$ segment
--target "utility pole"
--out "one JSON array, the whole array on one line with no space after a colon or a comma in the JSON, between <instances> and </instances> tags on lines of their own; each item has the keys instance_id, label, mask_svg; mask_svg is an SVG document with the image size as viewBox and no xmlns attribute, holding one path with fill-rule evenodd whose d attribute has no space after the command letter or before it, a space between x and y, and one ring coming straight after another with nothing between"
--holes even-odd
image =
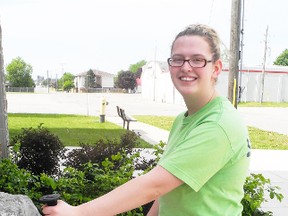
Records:
<instances>
[{"instance_id":1,"label":"utility pole","mask_svg":"<svg viewBox=\"0 0 288 216\"><path fill-rule=\"evenodd\" d=\"M2 43L2 32L1 23L0 26L0 160L3 158L8 158L8 153L9 137L8 124L7 105L6 93L5 88L4 69L4 61Z\"/></svg>"},{"instance_id":2,"label":"utility pole","mask_svg":"<svg viewBox=\"0 0 288 216\"><path fill-rule=\"evenodd\" d=\"M61 69L62 77L60 78L62 81L61 86L62 84L61 88L63 93L64 91L64 63L61 63Z\"/></svg>"},{"instance_id":3,"label":"utility pole","mask_svg":"<svg viewBox=\"0 0 288 216\"><path fill-rule=\"evenodd\" d=\"M57 93L58 89L58 76L57 78L58 74L54 75L56 76L55 85L55 90Z\"/></svg>"},{"instance_id":4,"label":"utility pole","mask_svg":"<svg viewBox=\"0 0 288 216\"><path fill-rule=\"evenodd\" d=\"M49 80L49 71L47 69L47 91L49 94L49 87L50 83Z\"/></svg>"},{"instance_id":5,"label":"utility pole","mask_svg":"<svg viewBox=\"0 0 288 216\"><path fill-rule=\"evenodd\" d=\"M261 93L260 102L262 105L263 100L264 92L265 74L266 66L266 59L267 49L267 45L268 29L268 25L266 29L265 40L265 44L264 53L263 64L262 73L261 88Z\"/></svg>"},{"instance_id":6,"label":"utility pole","mask_svg":"<svg viewBox=\"0 0 288 216\"><path fill-rule=\"evenodd\" d=\"M245 4L245 0L242 0L242 5L241 22L240 39L240 58L239 75L239 86L238 90L239 90L238 94L238 98L239 102L241 102L242 92L243 94L244 87L242 87L242 83L243 65L243 56L244 38L244 18Z\"/></svg>"},{"instance_id":7,"label":"utility pole","mask_svg":"<svg viewBox=\"0 0 288 216\"><path fill-rule=\"evenodd\" d=\"M239 64L239 59L240 55L239 50L240 39L241 7L241 0L232 0L231 15L231 23L230 44L229 65L228 87L228 98L234 106L236 109L237 107L238 84Z\"/></svg>"},{"instance_id":8,"label":"utility pole","mask_svg":"<svg viewBox=\"0 0 288 216\"><path fill-rule=\"evenodd\" d=\"M157 61L156 63L157 49L157 40L155 43L154 58L153 74L153 82L154 80L153 85L153 101L156 101L156 69Z\"/></svg>"}]
</instances>

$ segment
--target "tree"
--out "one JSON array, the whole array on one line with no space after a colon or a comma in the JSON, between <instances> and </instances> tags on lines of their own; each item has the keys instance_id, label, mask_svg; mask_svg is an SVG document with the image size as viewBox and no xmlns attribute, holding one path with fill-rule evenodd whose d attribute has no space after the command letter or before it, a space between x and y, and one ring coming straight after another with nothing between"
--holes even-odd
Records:
<instances>
[{"instance_id":1,"label":"tree","mask_svg":"<svg viewBox=\"0 0 288 216\"><path fill-rule=\"evenodd\" d=\"M58 80L58 86L61 86L63 90L68 92L73 88L75 87L74 82L74 78L75 76L73 74L69 73L65 72L67 73L64 73L62 77Z\"/></svg>"},{"instance_id":2,"label":"tree","mask_svg":"<svg viewBox=\"0 0 288 216\"><path fill-rule=\"evenodd\" d=\"M0 123L0 161L2 157L3 158L8 158L8 154L9 136L8 123L7 106L7 102L5 89L4 80L4 62L3 58L2 39L2 29L0 24L0 116L1 114Z\"/></svg>"},{"instance_id":3,"label":"tree","mask_svg":"<svg viewBox=\"0 0 288 216\"><path fill-rule=\"evenodd\" d=\"M75 86L73 81L69 80L68 80L64 82L63 89L64 91L71 92L69 91L75 87Z\"/></svg>"},{"instance_id":4,"label":"tree","mask_svg":"<svg viewBox=\"0 0 288 216\"><path fill-rule=\"evenodd\" d=\"M273 64L276 65L288 66L288 49L285 49L277 58L274 62Z\"/></svg>"},{"instance_id":5,"label":"tree","mask_svg":"<svg viewBox=\"0 0 288 216\"><path fill-rule=\"evenodd\" d=\"M96 86L96 81L95 83L96 79L96 76L91 68L87 73L87 76L85 78L85 86L88 88L95 88Z\"/></svg>"},{"instance_id":6,"label":"tree","mask_svg":"<svg viewBox=\"0 0 288 216\"><path fill-rule=\"evenodd\" d=\"M118 74L117 78L115 82L116 87L121 88L123 88L127 90L129 89L133 90L136 86L136 75L130 71L120 71Z\"/></svg>"},{"instance_id":7,"label":"tree","mask_svg":"<svg viewBox=\"0 0 288 216\"><path fill-rule=\"evenodd\" d=\"M142 66L143 66L147 63L146 62L145 60L142 60L134 64L131 64L129 67L129 71L131 71L133 73L137 73L140 68L141 70Z\"/></svg>"},{"instance_id":8,"label":"tree","mask_svg":"<svg viewBox=\"0 0 288 216\"><path fill-rule=\"evenodd\" d=\"M10 83L12 87L33 87L36 85L35 84L32 78L32 74L33 70L31 65L26 63L22 58L18 57L14 59L13 59L10 64L6 67L7 75L6 77L7 79Z\"/></svg>"}]
</instances>

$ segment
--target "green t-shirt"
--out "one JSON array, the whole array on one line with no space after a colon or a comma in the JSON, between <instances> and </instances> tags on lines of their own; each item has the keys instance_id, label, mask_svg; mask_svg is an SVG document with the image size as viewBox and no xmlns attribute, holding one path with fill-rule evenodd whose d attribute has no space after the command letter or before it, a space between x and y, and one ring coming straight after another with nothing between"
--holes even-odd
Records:
<instances>
[{"instance_id":1,"label":"green t-shirt","mask_svg":"<svg viewBox=\"0 0 288 216\"><path fill-rule=\"evenodd\" d=\"M177 215L184 216L236 216L241 215L242 209L241 201L244 195L243 186L247 175L250 158L250 147L247 128L243 123L238 112L225 97L217 97L196 113L186 117L184 112L178 115L173 124L165 151L158 164L185 183L160 198L159 199L159 216L173 216Z\"/></svg>"}]
</instances>

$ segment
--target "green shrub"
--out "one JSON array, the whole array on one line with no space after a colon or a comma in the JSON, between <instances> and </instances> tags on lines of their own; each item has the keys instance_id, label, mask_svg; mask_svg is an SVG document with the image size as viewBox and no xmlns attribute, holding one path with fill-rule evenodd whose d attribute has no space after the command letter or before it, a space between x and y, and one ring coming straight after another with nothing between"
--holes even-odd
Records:
<instances>
[{"instance_id":1,"label":"green shrub","mask_svg":"<svg viewBox=\"0 0 288 216\"><path fill-rule=\"evenodd\" d=\"M264 216L274 215L269 211L265 212L260 209L263 202L267 202L268 201L265 197L265 192L270 194L269 195L270 199L274 199L276 197L278 201L282 202L283 196L281 193L275 192L280 188L277 186L272 186L270 182L270 179L266 179L262 174L257 174L251 173L246 179L244 186L244 197L242 200L243 210L242 215L245 216L255 216L266 215Z\"/></svg>"},{"instance_id":2,"label":"green shrub","mask_svg":"<svg viewBox=\"0 0 288 216\"><path fill-rule=\"evenodd\" d=\"M97 141L93 144L85 144L81 143L79 148L71 150L67 155L66 161L63 166L71 167L75 168L79 170L83 170L83 165L89 162L95 164L97 164L100 168L104 168L103 163L106 159L113 161L113 166L108 167L113 170L118 170L123 164L132 163L131 158L132 156L137 162L137 168L144 170L148 167L140 163L146 160L138 155L140 150L134 150L139 144L139 135L132 131L127 131L121 136L120 141L115 139L101 139ZM118 155L117 161L111 157L115 157Z\"/></svg>"},{"instance_id":3,"label":"green shrub","mask_svg":"<svg viewBox=\"0 0 288 216\"><path fill-rule=\"evenodd\" d=\"M50 132L40 124L37 129L33 128L23 129L23 133L19 134L12 138L11 146L14 146L14 159L19 167L30 171L36 175L40 175L41 173L45 173L49 175L58 174L60 166L59 163L61 158L64 158L65 149L58 137Z\"/></svg>"},{"instance_id":4,"label":"green shrub","mask_svg":"<svg viewBox=\"0 0 288 216\"><path fill-rule=\"evenodd\" d=\"M140 158L139 152L133 150L138 144L139 136L133 132L128 131L121 137L120 142L115 140L103 140L97 141L95 145L84 144L81 152L76 149L68 154L67 160L72 166L66 168L62 171L53 176L48 172L38 173L34 171L32 175L29 171L30 166L25 168L28 170L20 169L10 161L10 167L13 166L13 172L3 169L1 171L10 177L3 179L3 191L14 194L19 193L28 195L33 201L36 206L40 208L39 198L44 194L59 193L63 200L73 205L77 205L89 201L106 193L123 184L133 178L133 174L135 170L134 165L136 158ZM22 150L24 145L27 149L32 138L39 139L39 143L43 143L43 139L47 138L50 133L40 125L37 130L33 129L24 129L23 134L17 136L13 144L14 149L20 146L19 150L14 152L14 159L17 163L22 157ZM21 173L23 176L22 187L20 184L19 189L13 187L13 176L19 176ZM121 215L142 215L142 207ZM57 154L48 156L53 158ZM34 160L31 155L30 162ZM10 190L7 185L11 186ZM43 161L50 160L48 158ZM17 164L20 168L20 163ZM3 164L4 167L9 167L7 166ZM19 174L13 174L14 172ZM28 176L26 179L24 176ZM32 148L34 147L32 143Z\"/></svg>"},{"instance_id":5,"label":"green shrub","mask_svg":"<svg viewBox=\"0 0 288 216\"><path fill-rule=\"evenodd\" d=\"M6 192L12 194L27 194L27 190L32 177L30 173L23 169L21 169L14 163L11 160L7 159L3 159L0 164L0 177L1 175L0 182L0 191Z\"/></svg>"},{"instance_id":6,"label":"green shrub","mask_svg":"<svg viewBox=\"0 0 288 216\"><path fill-rule=\"evenodd\" d=\"M62 199L73 205L78 205L103 195L133 178L133 174L137 168L146 172L152 169L157 163L163 151L164 142L154 146L154 153L155 159L148 161L144 160L137 151L133 150L137 143L137 136L134 132L128 131L122 137L120 142L108 140L102 140L97 142L91 146L87 144L83 146L83 150L72 151L68 156L66 165L70 166L53 176L48 173L50 172L31 174L29 165L26 170L20 168L9 159L0 161L0 191L15 194L24 194L29 196L38 208L40 205L38 201L42 195L54 193L59 193ZM268 216L273 215L271 211L263 212L261 209L261 203L266 202L265 195L269 194L269 199L277 198L280 202L284 196L276 191L280 188L271 185L269 179L264 178L262 174L252 174L246 178L244 189L244 197L242 201L243 207L243 216L257 216L264 215ZM28 149L29 143L32 143L33 155L37 153L46 152L51 140L55 141L55 137L40 125L37 130L29 129L24 130L23 134L18 136L18 142L15 142L14 147L23 145ZM120 215L127 216L145 215L148 211L152 203L150 203L141 207ZM54 154L48 154L42 162L50 161L50 157L55 159L56 155L63 151L60 146L58 151ZM37 145L44 145L43 150L38 152L33 149ZM21 158L23 153L19 151L15 158ZM30 156L30 160L40 159ZM61 144L56 140L59 146ZM48 142L47 146L43 144Z\"/></svg>"},{"instance_id":7,"label":"green shrub","mask_svg":"<svg viewBox=\"0 0 288 216\"><path fill-rule=\"evenodd\" d=\"M33 175L28 171L24 169L20 169L15 163L13 163L11 159L4 159L0 161L0 190L1 192L5 192L11 194L21 194L26 195L32 199L33 201L37 201L42 195L42 193L38 191L37 187L35 187L38 180L38 177Z\"/></svg>"}]
</instances>

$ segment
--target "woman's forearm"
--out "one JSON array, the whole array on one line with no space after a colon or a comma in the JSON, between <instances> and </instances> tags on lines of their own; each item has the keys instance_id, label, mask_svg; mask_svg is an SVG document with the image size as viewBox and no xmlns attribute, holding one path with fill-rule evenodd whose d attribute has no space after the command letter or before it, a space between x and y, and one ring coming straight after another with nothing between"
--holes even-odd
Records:
<instances>
[{"instance_id":1,"label":"woman's forearm","mask_svg":"<svg viewBox=\"0 0 288 216\"><path fill-rule=\"evenodd\" d=\"M124 184L110 192L96 199L78 206L78 208L81 212L83 216L85 215L90 216L90 215L109 216L115 215L123 212L131 210L149 202L155 200L159 196L160 192L157 188L157 185L154 186L152 181L148 180L149 176L144 175L136 178Z\"/></svg>"},{"instance_id":2,"label":"woman's forearm","mask_svg":"<svg viewBox=\"0 0 288 216\"><path fill-rule=\"evenodd\" d=\"M54 216L64 216L68 215L73 216L111 216L116 215L123 212L131 210L156 199L162 195L174 189L183 183L182 181L177 178L161 167L157 166L149 172L144 175L131 180L108 193L98 198L91 201L78 206L71 206L66 203L60 200L56 206L45 206L43 209L43 213L47 215Z\"/></svg>"},{"instance_id":3,"label":"woman's forearm","mask_svg":"<svg viewBox=\"0 0 288 216\"><path fill-rule=\"evenodd\" d=\"M159 205L158 200L159 199L155 200L147 215L148 216L158 216L159 212Z\"/></svg>"}]
</instances>

